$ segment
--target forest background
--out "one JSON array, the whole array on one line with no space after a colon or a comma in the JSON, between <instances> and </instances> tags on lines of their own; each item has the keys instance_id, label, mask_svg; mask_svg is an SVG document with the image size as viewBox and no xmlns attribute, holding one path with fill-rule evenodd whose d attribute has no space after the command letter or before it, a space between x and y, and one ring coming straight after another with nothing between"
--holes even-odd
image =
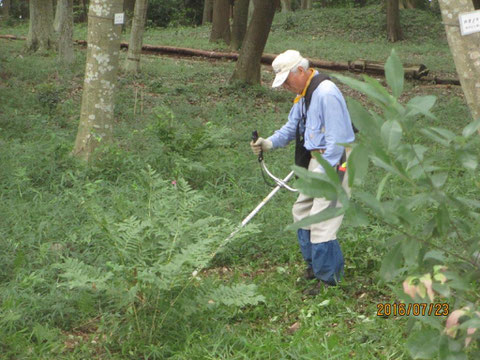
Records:
<instances>
[{"instance_id":1,"label":"forest background","mask_svg":"<svg viewBox=\"0 0 480 360\"><path fill-rule=\"evenodd\" d=\"M386 77L378 75L363 83L355 72L335 80L349 100L352 116L360 130L357 152L372 160L355 186L352 201L339 237L346 260L346 276L340 285L312 298L303 294L312 284L302 279L303 264L291 223L290 206L296 196L281 190L240 235L226 244L224 239L268 192L248 143L253 129L267 136L284 123L291 105L291 94L269 88L274 76L269 65L261 68L261 84L251 85L231 80L236 62L169 56L141 55L141 72L134 74L119 67L112 141L100 142L88 163L72 155L79 122L85 74L86 50L76 46L72 64L61 62L55 50L30 53L22 42L0 39L0 238L0 355L7 359L143 358L148 359L339 359L478 358L479 298L478 277L479 239L478 122L473 122L461 86L436 84L432 81L404 80L398 63L425 64L432 77L451 79L458 77L437 2L401 1L399 16L402 40L392 43L388 39L385 3L376 1L291 1L291 11L276 10L264 52L276 54L293 47L307 57L335 61L373 60L388 63ZM211 41L212 25L204 20L204 1L150 0L143 43L230 52L228 43ZM450 313L439 316L376 316L381 304L448 304ZM0 35L27 36L29 30L27 1L9 1L9 13L0 20ZM273 173L286 174L292 169L293 149L289 147L266 156ZM87 40L87 1L74 1L74 38ZM296 185L315 191L328 186L301 173ZM122 41L129 41L133 5L125 1L126 23L121 32ZM421 160L393 157L410 144ZM377 140L384 149L366 149ZM120 51L120 64L125 63L127 51ZM385 156L380 163L376 152L385 149Z\"/></svg>"}]
</instances>

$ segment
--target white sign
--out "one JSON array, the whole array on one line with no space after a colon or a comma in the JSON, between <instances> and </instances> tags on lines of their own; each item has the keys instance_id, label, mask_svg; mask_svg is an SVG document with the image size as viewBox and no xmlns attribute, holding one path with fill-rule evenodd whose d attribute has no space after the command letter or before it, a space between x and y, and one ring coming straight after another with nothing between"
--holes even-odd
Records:
<instances>
[{"instance_id":1,"label":"white sign","mask_svg":"<svg viewBox=\"0 0 480 360\"><path fill-rule=\"evenodd\" d=\"M124 24L124 13L115 13L114 16L114 23L115 25Z\"/></svg>"},{"instance_id":2,"label":"white sign","mask_svg":"<svg viewBox=\"0 0 480 360\"><path fill-rule=\"evenodd\" d=\"M459 15L459 20L460 24L461 34L463 36L471 34L478 32L480 32L480 10L476 11L462 14Z\"/></svg>"}]
</instances>

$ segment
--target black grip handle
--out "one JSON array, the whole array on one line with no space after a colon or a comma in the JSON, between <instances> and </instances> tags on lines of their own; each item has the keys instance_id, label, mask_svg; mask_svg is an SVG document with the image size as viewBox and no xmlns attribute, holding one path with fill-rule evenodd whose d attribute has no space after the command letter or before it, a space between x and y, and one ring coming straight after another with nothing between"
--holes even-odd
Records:
<instances>
[{"instance_id":1,"label":"black grip handle","mask_svg":"<svg viewBox=\"0 0 480 360\"><path fill-rule=\"evenodd\" d=\"M252 141L255 143L258 139L259 137L257 129L256 131L255 129L252 133ZM263 151L260 151L260 152L258 156L258 160L259 162L263 161Z\"/></svg>"}]
</instances>

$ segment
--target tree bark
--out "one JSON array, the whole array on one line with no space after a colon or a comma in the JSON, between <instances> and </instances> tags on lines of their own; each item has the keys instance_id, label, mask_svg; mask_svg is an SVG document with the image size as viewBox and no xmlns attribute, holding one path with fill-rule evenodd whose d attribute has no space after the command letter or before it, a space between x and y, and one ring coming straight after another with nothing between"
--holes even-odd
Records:
<instances>
[{"instance_id":1,"label":"tree bark","mask_svg":"<svg viewBox=\"0 0 480 360\"><path fill-rule=\"evenodd\" d=\"M11 0L3 0L2 14L6 20L10 15Z\"/></svg>"},{"instance_id":2,"label":"tree bark","mask_svg":"<svg viewBox=\"0 0 480 360\"><path fill-rule=\"evenodd\" d=\"M247 29L248 17L249 0L236 0L234 7L234 14L232 30L231 49L235 51L241 48L245 35Z\"/></svg>"},{"instance_id":3,"label":"tree bark","mask_svg":"<svg viewBox=\"0 0 480 360\"><path fill-rule=\"evenodd\" d=\"M258 0L255 4L255 8L253 14L237 63L234 72L232 76L232 80L238 80L245 83L252 84L256 84L260 83L260 79L261 57L266 44L274 16L277 3L276 1L268 1Z\"/></svg>"},{"instance_id":4,"label":"tree bark","mask_svg":"<svg viewBox=\"0 0 480 360\"><path fill-rule=\"evenodd\" d=\"M148 0L136 0L135 5L134 14L127 57L125 65L125 70L129 72L138 73L140 70L140 65L141 51L143 43L143 35L145 27Z\"/></svg>"},{"instance_id":5,"label":"tree bark","mask_svg":"<svg viewBox=\"0 0 480 360\"><path fill-rule=\"evenodd\" d=\"M125 25L123 26L129 25L132 20L134 16L134 13L136 0L124 0L123 7L123 8L125 15Z\"/></svg>"},{"instance_id":6,"label":"tree bark","mask_svg":"<svg viewBox=\"0 0 480 360\"><path fill-rule=\"evenodd\" d=\"M88 161L96 147L100 144L111 139L113 133L114 111L114 92L116 85L120 47L121 25L113 25L113 14L123 12L123 0L90 0L88 27L88 44L85 77L82 98L80 121L74 148L73 155Z\"/></svg>"},{"instance_id":7,"label":"tree bark","mask_svg":"<svg viewBox=\"0 0 480 360\"><path fill-rule=\"evenodd\" d=\"M230 24L229 20L230 14L230 0L214 0L212 26L211 34L210 38L210 42L217 42L222 39L223 39L228 46L230 43Z\"/></svg>"},{"instance_id":8,"label":"tree bark","mask_svg":"<svg viewBox=\"0 0 480 360\"><path fill-rule=\"evenodd\" d=\"M402 34L400 22L399 11L399 0L387 0L387 37L390 42L395 42L402 39Z\"/></svg>"},{"instance_id":9,"label":"tree bark","mask_svg":"<svg viewBox=\"0 0 480 360\"><path fill-rule=\"evenodd\" d=\"M204 25L212 22L213 12L213 0L205 0L204 5L203 15L202 20L202 25Z\"/></svg>"},{"instance_id":10,"label":"tree bark","mask_svg":"<svg viewBox=\"0 0 480 360\"><path fill-rule=\"evenodd\" d=\"M474 119L480 119L480 51L479 47L480 41L480 33L476 33L464 36L461 35L459 24L459 13L474 11L473 4L470 0L459 0L455 1L445 0L439 0L439 3L450 49L454 59L457 71L466 100Z\"/></svg>"},{"instance_id":11,"label":"tree bark","mask_svg":"<svg viewBox=\"0 0 480 360\"><path fill-rule=\"evenodd\" d=\"M301 0L301 9L308 10L312 9L312 0Z\"/></svg>"},{"instance_id":12,"label":"tree bark","mask_svg":"<svg viewBox=\"0 0 480 360\"><path fill-rule=\"evenodd\" d=\"M282 13L286 13L291 11L291 0L281 0Z\"/></svg>"},{"instance_id":13,"label":"tree bark","mask_svg":"<svg viewBox=\"0 0 480 360\"><path fill-rule=\"evenodd\" d=\"M473 5L475 9L480 9L480 0L473 0Z\"/></svg>"},{"instance_id":14,"label":"tree bark","mask_svg":"<svg viewBox=\"0 0 480 360\"><path fill-rule=\"evenodd\" d=\"M254 0L250 0L249 4L248 17L250 19L252 18L255 5L255 4Z\"/></svg>"},{"instance_id":15,"label":"tree bark","mask_svg":"<svg viewBox=\"0 0 480 360\"><path fill-rule=\"evenodd\" d=\"M54 48L55 42L53 28L53 5L51 0L31 0L29 3L29 11L30 15L29 24L29 30L27 38L27 48L31 51L42 51Z\"/></svg>"},{"instance_id":16,"label":"tree bark","mask_svg":"<svg viewBox=\"0 0 480 360\"><path fill-rule=\"evenodd\" d=\"M67 64L72 64L74 61L73 38L73 0L57 0L57 13L59 13L58 18L59 23L58 28L59 37L58 44L58 55L61 61Z\"/></svg>"}]
</instances>

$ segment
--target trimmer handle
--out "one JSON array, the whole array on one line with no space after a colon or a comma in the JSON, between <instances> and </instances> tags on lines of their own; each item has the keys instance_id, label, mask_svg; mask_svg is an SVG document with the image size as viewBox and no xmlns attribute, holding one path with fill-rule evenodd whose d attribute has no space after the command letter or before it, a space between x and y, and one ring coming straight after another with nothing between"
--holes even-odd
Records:
<instances>
[{"instance_id":1,"label":"trimmer handle","mask_svg":"<svg viewBox=\"0 0 480 360\"><path fill-rule=\"evenodd\" d=\"M258 139L259 137L257 129L252 132L252 140L254 144ZM263 161L263 151L261 150L258 156L258 160L259 162Z\"/></svg>"}]
</instances>

